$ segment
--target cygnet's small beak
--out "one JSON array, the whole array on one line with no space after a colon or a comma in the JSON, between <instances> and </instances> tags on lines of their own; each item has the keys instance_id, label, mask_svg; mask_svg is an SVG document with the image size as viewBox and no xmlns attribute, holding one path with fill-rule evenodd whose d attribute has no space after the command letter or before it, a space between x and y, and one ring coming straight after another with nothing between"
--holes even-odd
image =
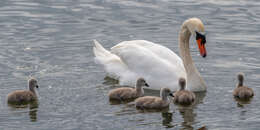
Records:
<instances>
[{"instance_id":1,"label":"cygnet's small beak","mask_svg":"<svg viewBox=\"0 0 260 130\"><path fill-rule=\"evenodd\" d=\"M174 97L174 95L172 93L168 94L172 97Z\"/></svg>"},{"instance_id":2,"label":"cygnet's small beak","mask_svg":"<svg viewBox=\"0 0 260 130\"><path fill-rule=\"evenodd\" d=\"M150 87L149 86L146 82L145 85L146 87Z\"/></svg>"}]
</instances>

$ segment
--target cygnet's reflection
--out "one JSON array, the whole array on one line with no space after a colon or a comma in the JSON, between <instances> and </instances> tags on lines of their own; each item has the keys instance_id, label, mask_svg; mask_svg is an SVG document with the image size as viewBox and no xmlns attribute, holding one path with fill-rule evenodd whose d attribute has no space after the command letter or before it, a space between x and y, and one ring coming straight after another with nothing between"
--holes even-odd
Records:
<instances>
[{"instance_id":1,"label":"cygnet's reflection","mask_svg":"<svg viewBox=\"0 0 260 130\"><path fill-rule=\"evenodd\" d=\"M37 101L33 101L35 102L32 102L28 104L20 105L8 104L8 105L10 109L10 110L15 111L23 109L25 109L29 108L29 111L28 112L31 122L36 122L37 120L37 115L38 107L39 105Z\"/></svg>"},{"instance_id":2,"label":"cygnet's reflection","mask_svg":"<svg viewBox=\"0 0 260 130\"><path fill-rule=\"evenodd\" d=\"M234 97L234 99L237 103L237 107L244 107L246 105L251 103L252 98L251 98L247 100L242 100Z\"/></svg>"},{"instance_id":3,"label":"cygnet's reflection","mask_svg":"<svg viewBox=\"0 0 260 130\"><path fill-rule=\"evenodd\" d=\"M196 118L196 113L194 113L193 109L196 108L197 105L203 102L204 97L206 96L206 92L198 92L194 94L196 95L195 102L191 105L189 106L175 105L179 108L176 108L180 111L179 112L182 116L184 121L183 121L181 125L182 125L183 129L193 129L193 127L192 126L196 119L195 116Z\"/></svg>"},{"instance_id":4,"label":"cygnet's reflection","mask_svg":"<svg viewBox=\"0 0 260 130\"><path fill-rule=\"evenodd\" d=\"M161 114L163 119L162 122L163 126L167 127L165 128L171 128L175 126L173 125L172 124L172 115L174 115L170 112L162 112Z\"/></svg>"}]
</instances>

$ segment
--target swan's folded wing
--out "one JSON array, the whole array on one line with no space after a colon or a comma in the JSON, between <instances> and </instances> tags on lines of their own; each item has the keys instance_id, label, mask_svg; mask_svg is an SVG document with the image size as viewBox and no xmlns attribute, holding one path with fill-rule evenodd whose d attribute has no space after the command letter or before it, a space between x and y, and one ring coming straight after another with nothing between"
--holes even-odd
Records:
<instances>
[{"instance_id":1,"label":"swan's folded wing","mask_svg":"<svg viewBox=\"0 0 260 130\"><path fill-rule=\"evenodd\" d=\"M167 84L172 85L177 83L176 80L181 76L185 77L186 75L181 59L173 52L168 49L168 48L161 46L157 44L151 44L144 42L140 41L138 44L138 42L130 41L131 42L126 42L120 43L112 48L111 51L114 54L120 57L121 61L124 62L130 71L135 73L139 76L146 78L149 82L147 83L152 82L157 85L162 84L160 85L165 85Z\"/></svg>"},{"instance_id":2,"label":"swan's folded wing","mask_svg":"<svg viewBox=\"0 0 260 130\"><path fill-rule=\"evenodd\" d=\"M161 67L162 64L171 68L175 66L176 71L185 72L185 69L182 62L181 58L172 51L164 46L147 41L143 40L135 40L133 41L126 41L122 42L111 48L111 52L115 54L120 57L121 60L131 68L136 68L143 67L147 68L149 66L153 67L155 69L154 67Z\"/></svg>"},{"instance_id":3,"label":"swan's folded wing","mask_svg":"<svg viewBox=\"0 0 260 130\"><path fill-rule=\"evenodd\" d=\"M167 60L167 62L171 62L170 63L175 65L179 67L183 71L185 71L182 60L178 55L168 48L159 44L154 43L149 41L143 40L134 40L132 41L126 41L122 42L111 48L112 52L117 54L120 53L125 53L121 50L124 49L126 49L130 46L137 46L148 50L153 53L159 58Z\"/></svg>"}]
</instances>

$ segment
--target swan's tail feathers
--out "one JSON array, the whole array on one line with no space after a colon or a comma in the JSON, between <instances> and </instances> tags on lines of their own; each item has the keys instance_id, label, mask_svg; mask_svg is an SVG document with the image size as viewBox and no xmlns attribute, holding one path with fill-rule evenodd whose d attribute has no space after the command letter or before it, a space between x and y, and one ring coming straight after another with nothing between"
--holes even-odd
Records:
<instances>
[{"instance_id":1,"label":"swan's tail feathers","mask_svg":"<svg viewBox=\"0 0 260 130\"><path fill-rule=\"evenodd\" d=\"M93 50L95 57L95 59L94 57L96 63L99 64L103 65L105 70L110 77L117 79L122 76L123 73L125 72L126 68L124 64L118 56L105 49L97 40L94 40L94 45Z\"/></svg>"},{"instance_id":2,"label":"swan's tail feathers","mask_svg":"<svg viewBox=\"0 0 260 130\"><path fill-rule=\"evenodd\" d=\"M94 40L95 47L94 45L93 50L94 54L96 57L100 57L101 56L102 57L111 55L111 53L107 50L96 40Z\"/></svg>"},{"instance_id":3,"label":"swan's tail feathers","mask_svg":"<svg viewBox=\"0 0 260 130\"><path fill-rule=\"evenodd\" d=\"M110 62L108 61L112 58L110 57L114 57L114 54L111 53L107 50L96 40L94 40L94 45L93 50L95 57L95 61L96 63L106 65L107 62Z\"/></svg>"}]
</instances>

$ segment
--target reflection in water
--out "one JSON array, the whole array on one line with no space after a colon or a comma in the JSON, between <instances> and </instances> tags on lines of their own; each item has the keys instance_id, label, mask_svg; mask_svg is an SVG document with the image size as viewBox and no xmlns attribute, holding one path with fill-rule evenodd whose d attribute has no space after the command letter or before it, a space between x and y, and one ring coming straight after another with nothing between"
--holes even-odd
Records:
<instances>
[{"instance_id":1,"label":"reflection in water","mask_svg":"<svg viewBox=\"0 0 260 130\"><path fill-rule=\"evenodd\" d=\"M241 108L244 110L240 111L240 119L244 120L244 118L247 112L246 109L244 109L245 106L251 103L252 98L251 98L247 100L242 100L234 97L234 99L237 103L237 107Z\"/></svg>"},{"instance_id":2,"label":"reflection in water","mask_svg":"<svg viewBox=\"0 0 260 130\"><path fill-rule=\"evenodd\" d=\"M242 100L234 97L234 99L237 103L237 106L240 107L244 107L244 105L250 104L252 99L253 98L251 98L247 100Z\"/></svg>"},{"instance_id":3,"label":"reflection in water","mask_svg":"<svg viewBox=\"0 0 260 130\"><path fill-rule=\"evenodd\" d=\"M36 122L37 120L37 116L38 106L38 102L36 102L34 103L29 105L29 110L30 108L29 115L32 122Z\"/></svg>"},{"instance_id":4,"label":"reflection in water","mask_svg":"<svg viewBox=\"0 0 260 130\"><path fill-rule=\"evenodd\" d=\"M205 98L206 94L206 92L195 92L196 99L195 100L195 104L194 102L193 106L197 106L198 104L202 103L204 98Z\"/></svg>"},{"instance_id":5,"label":"reflection in water","mask_svg":"<svg viewBox=\"0 0 260 130\"><path fill-rule=\"evenodd\" d=\"M106 85L114 85L119 84L119 81L115 79L111 78L107 76L104 78L104 80L103 84Z\"/></svg>"},{"instance_id":6,"label":"reflection in water","mask_svg":"<svg viewBox=\"0 0 260 130\"><path fill-rule=\"evenodd\" d=\"M188 106L177 105L178 107L178 109L183 118L184 121L182 123L183 129L193 129L192 124L196 122L195 121L196 113L193 112L193 109L196 108L197 105L203 102L204 97L206 96L206 92L198 92L200 93L195 93L196 96L195 101L192 105Z\"/></svg>"},{"instance_id":7,"label":"reflection in water","mask_svg":"<svg viewBox=\"0 0 260 130\"><path fill-rule=\"evenodd\" d=\"M127 100L109 100L110 104L111 105L113 105L126 104L134 101L136 99L129 99Z\"/></svg>"},{"instance_id":8,"label":"reflection in water","mask_svg":"<svg viewBox=\"0 0 260 130\"><path fill-rule=\"evenodd\" d=\"M179 111L182 116L184 120L182 123L182 126L186 129L193 129L192 124L194 123L196 115L197 114L193 113L193 108L191 107L179 107Z\"/></svg>"},{"instance_id":9,"label":"reflection in water","mask_svg":"<svg viewBox=\"0 0 260 130\"><path fill-rule=\"evenodd\" d=\"M197 129L198 130L207 130L207 127L205 126L202 127Z\"/></svg>"},{"instance_id":10,"label":"reflection in water","mask_svg":"<svg viewBox=\"0 0 260 130\"><path fill-rule=\"evenodd\" d=\"M172 123L172 116L173 114L169 112L162 112L162 116L163 118L162 122L163 126L166 126L166 128L171 128L175 126L173 125L172 125L171 121Z\"/></svg>"},{"instance_id":11,"label":"reflection in water","mask_svg":"<svg viewBox=\"0 0 260 130\"><path fill-rule=\"evenodd\" d=\"M126 104L123 108L122 106L122 109L114 113L114 114L118 116L123 115L127 115L136 114L135 104L131 103L128 103L130 104Z\"/></svg>"},{"instance_id":12,"label":"reflection in water","mask_svg":"<svg viewBox=\"0 0 260 130\"><path fill-rule=\"evenodd\" d=\"M162 112L162 113L170 111L169 110L169 108L157 109L139 109L137 108L138 111L142 113L153 112Z\"/></svg>"},{"instance_id":13,"label":"reflection in water","mask_svg":"<svg viewBox=\"0 0 260 130\"><path fill-rule=\"evenodd\" d=\"M28 104L20 105L8 104L9 108L13 111L17 111L17 110L29 108L29 114L28 112L31 122L35 122L37 121L37 117L38 105L39 105L37 101L33 102L32 102Z\"/></svg>"}]
</instances>

